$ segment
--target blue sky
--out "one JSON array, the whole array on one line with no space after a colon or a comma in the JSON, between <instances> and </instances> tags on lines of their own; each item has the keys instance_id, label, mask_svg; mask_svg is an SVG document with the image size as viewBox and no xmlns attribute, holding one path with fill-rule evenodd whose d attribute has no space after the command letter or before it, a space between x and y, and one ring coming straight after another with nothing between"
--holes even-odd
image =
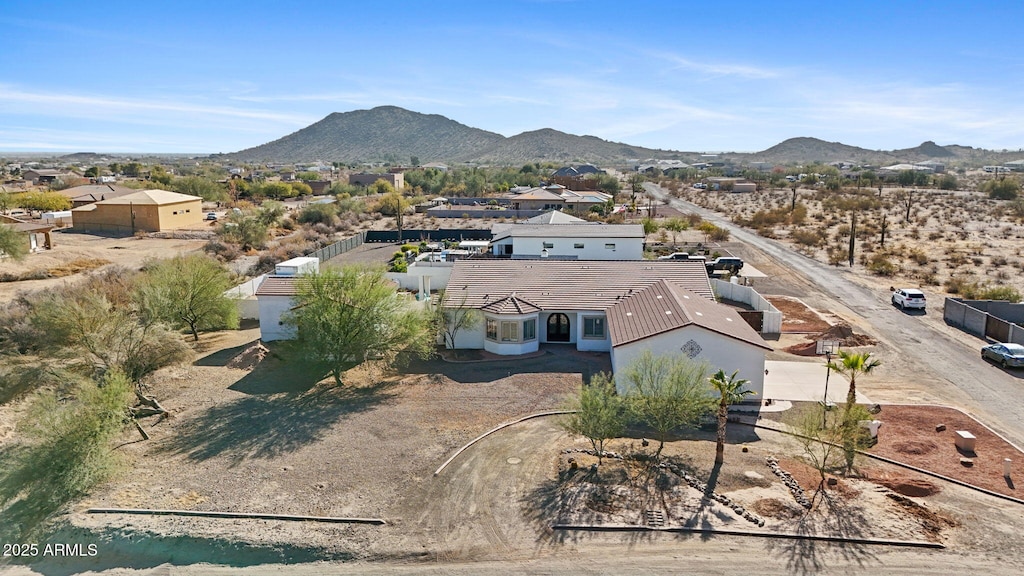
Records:
<instances>
[{"instance_id":1,"label":"blue sky","mask_svg":"<svg viewBox=\"0 0 1024 576\"><path fill-rule=\"evenodd\" d=\"M872 149L910 148L926 140L994 149L1024 148L1024 3L1011 1L703 2L569 0L310 2L191 2L62 2L3 0L0 12L0 151L230 152L267 142L307 126L330 113L394 105L506 135L547 127L641 146L688 151L758 151L795 136L811 136Z\"/></svg>"}]
</instances>

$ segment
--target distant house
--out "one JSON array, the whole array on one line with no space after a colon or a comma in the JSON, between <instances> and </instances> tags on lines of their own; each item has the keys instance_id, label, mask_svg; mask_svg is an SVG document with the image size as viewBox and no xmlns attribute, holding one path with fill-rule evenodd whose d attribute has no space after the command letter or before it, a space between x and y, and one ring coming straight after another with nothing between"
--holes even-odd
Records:
<instances>
[{"instance_id":1,"label":"distant house","mask_svg":"<svg viewBox=\"0 0 1024 576\"><path fill-rule=\"evenodd\" d=\"M730 191L736 193L756 192L757 187L756 183L743 178L721 177L710 177L706 179L709 190L721 190Z\"/></svg>"},{"instance_id":2,"label":"distant house","mask_svg":"<svg viewBox=\"0 0 1024 576\"><path fill-rule=\"evenodd\" d=\"M578 214L586 213L593 206L603 204L612 198L611 195L598 191L572 191L561 185L554 184L543 187L525 188L515 188L504 197L510 200L512 209L521 210L570 210Z\"/></svg>"},{"instance_id":3,"label":"distant house","mask_svg":"<svg viewBox=\"0 0 1024 576\"><path fill-rule=\"evenodd\" d=\"M555 171L551 177L558 178L566 177L570 178L591 175L602 174L604 171L591 164L585 164L577 166L565 166Z\"/></svg>"},{"instance_id":4,"label":"distant house","mask_svg":"<svg viewBox=\"0 0 1024 576\"><path fill-rule=\"evenodd\" d=\"M62 171L54 169L31 169L22 172L22 178L27 181L36 184L50 184L69 175Z\"/></svg>"},{"instance_id":5,"label":"distant house","mask_svg":"<svg viewBox=\"0 0 1024 576\"><path fill-rule=\"evenodd\" d=\"M568 260L643 260L644 231L640 224L562 223L558 224L497 224L492 227L491 251L496 256L508 256L514 259L531 259L544 258Z\"/></svg>"},{"instance_id":6,"label":"distant house","mask_svg":"<svg viewBox=\"0 0 1024 576\"><path fill-rule=\"evenodd\" d=\"M138 192L138 190L114 184L91 184L89 185L77 186L58 191L58 193L67 197L72 201L73 208L97 202L103 200L117 198Z\"/></svg>"},{"instance_id":7,"label":"distant house","mask_svg":"<svg viewBox=\"0 0 1024 576\"><path fill-rule=\"evenodd\" d=\"M421 165L420 168L425 169L434 169L442 172L446 172L449 170L449 166L443 163L437 162L432 162L425 164Z\"/></svg>"},{"instance_id":8,"label":"distant house","mask_svg":"<svg viewBox=\"0 0 1024 576\"><path fill-rule=\"evenodd\" d=\"M508 197L511 199L513 208L517 210L559 210L563 208L565 203L560 193L565 187L555 185L543 188L533 188L516 193L510 193Z\"/></svg>"},{"instance_id":9,"label":"distant house","mask_svg":"<svg viewBox=\"0 0 1024 576\"><path fill-rule=\"evenodd\" d=\"M349 174L349 184L354 185L367 187L373 184L378 180L385 180L395 188L395 190L400 190L404 189L404 175L401 173L382 173L380 174L372 173Z\"/></svg>"},{"instance_id":10,"label":"distant house","mask_svg":"<svg viewBox=\"0 0 1024 576\"><path fill-rule=\"evenodd\" d=\"M134 233L138 231L155 232L201 225L203 221L202 198L163 190L143 190L119 197L107 199L72 209L73 220L75 229L82 231L124 233Z\"/></svg>"},{"instance_id":11,"label":"distant house","mask_svg":"<svg viewBox=\"0 0 1024 576\"><path fill-rule=\"evenodd\" d=\"M696 361L706 361L710 370L739 371L739 376L749 381L747 388L763 396L765 354L772 349L733 309L716 302L703 264L695 261L579 262L543 260L466 260L455 261L442 304L447 309L471 308L480 312L483 321L473 328L457 332L453 348L482 349L498 355L518 355L538 351L540 344L565 344L581 351L610 352L613 370L620 370L646 349L658 354L682 354Z\"/></svg>"},{"instance_id":12,"label":"distant house","mask_svg":"<svg viewBox=\"0 0 1024 576\"><path fill-rule=\"evenodd\" d=\"M313 195L320 195L325 193L333 184L333 182L329 180L314 180L305 182L310 186Z\"/></svg>"}]
</instances>

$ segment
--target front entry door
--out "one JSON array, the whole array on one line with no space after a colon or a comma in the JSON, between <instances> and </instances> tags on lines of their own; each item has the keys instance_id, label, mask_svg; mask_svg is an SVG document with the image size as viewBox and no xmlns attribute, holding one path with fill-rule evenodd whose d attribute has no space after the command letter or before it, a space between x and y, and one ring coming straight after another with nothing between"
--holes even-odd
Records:
<instances>
[{"instance_id":1,"label":"front entry door","mask_svg":"<svg viewBox=\"0 0 1024 576\"><path fill-rule=\"evenodd\" d=\"M556 313L549 316L547 323L547 342L570 342L570 326L568 317L562 313Z\"/></svg>"}]
</instances>

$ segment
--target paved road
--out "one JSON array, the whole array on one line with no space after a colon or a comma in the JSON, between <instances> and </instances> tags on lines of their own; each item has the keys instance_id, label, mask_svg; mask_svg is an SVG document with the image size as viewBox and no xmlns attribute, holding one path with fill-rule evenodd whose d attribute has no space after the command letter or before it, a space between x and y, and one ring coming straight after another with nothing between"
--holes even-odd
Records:
<instances>
[{"instance_id":1,"label":"paved road","mask_svg":"<svg viewBox=\"0 0 1024 576\"><path fill-rule=\"evenodd\" d=\"M1021 398L1024 382L1019 374L1011 374L981 360L979 351L982 341L950 334L941 317L941 309L935 301L927 316L911 315L890 306L888 290L873 290L854 282L846 268L832 267L804 256L780 243L734 225L720 215L685 201L669 197L666 191L649 182L645 186L653 197L668 202L675 208L696 213L719 226L729 229L732 237L759 250L779 265L797 275L808 288L840 305L858 318L858 324L869 324L873 336L899 351L899 361L909 364L910 372L918 375L918 383L931 390L934 396L948 399L972 412L983 411L979 416L987 424L1019 446L1024 446L1024 402Z\"/></svg>"}]
</instances>

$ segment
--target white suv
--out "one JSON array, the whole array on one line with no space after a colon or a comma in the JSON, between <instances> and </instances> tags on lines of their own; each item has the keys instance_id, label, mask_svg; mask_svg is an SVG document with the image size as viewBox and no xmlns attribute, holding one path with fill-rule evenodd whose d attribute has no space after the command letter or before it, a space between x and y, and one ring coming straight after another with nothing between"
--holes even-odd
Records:
<instances>
[{"instance_id":1,"label":"white suv","mask_svg":"<svg viewBox=\"0 0 1024 576\"><path fill-rule=\"evenodd\" d=\"M926 298L923 292L918 289L907 288L903 289L894 289L891 299L893 304L903 309L910 308L925 309L926 305Z\"/></svg>"}]
</instances>

